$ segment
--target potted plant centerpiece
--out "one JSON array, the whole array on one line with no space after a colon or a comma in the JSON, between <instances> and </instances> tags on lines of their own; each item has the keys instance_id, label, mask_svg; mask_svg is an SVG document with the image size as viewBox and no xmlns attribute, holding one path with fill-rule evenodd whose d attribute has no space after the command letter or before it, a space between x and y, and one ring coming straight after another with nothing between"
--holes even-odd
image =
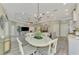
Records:
<instances>
[{"instance_id":1,"label":"potted plant centerpiece","mask_svg":"<svg viewBox=\"0 0 79 59\"><path fill-rule=\"evenodd\" d=\"M43 39L43 36L41 30L40 32L40 28L39 27L35 33L35 34L34 38L39 39Z\"/></svg>"}]
</instances>

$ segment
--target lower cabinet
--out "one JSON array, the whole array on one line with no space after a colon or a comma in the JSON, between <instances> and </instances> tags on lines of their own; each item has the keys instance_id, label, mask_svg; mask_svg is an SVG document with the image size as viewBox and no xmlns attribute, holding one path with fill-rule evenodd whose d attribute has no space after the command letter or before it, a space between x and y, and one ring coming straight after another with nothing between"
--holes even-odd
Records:
<instances>
[{"instance_id":1,"label":"lower cabinet","mask_svg":"<svg viewBox=\"0 0 79 59\"><path fill-rule=\"evenodd\" d=\"M11 47L11 41L8 39L6 39L1 42L0 43L0 55L2 55L10 51ZM1 40L0 39L0 41L1 41Z\"/></svg>"},{"instance_id":2,"label":"lower cabinet","mask_svg":"<svg viewBox=\"0 0 79 59\"><path fill-rule=\"evenodd\" d=\"M79 38L77 39L76 40L76 36L75 38L71 38L67 39L69 40L69 55L79 55Z\"/></svg>"}]
</instances>

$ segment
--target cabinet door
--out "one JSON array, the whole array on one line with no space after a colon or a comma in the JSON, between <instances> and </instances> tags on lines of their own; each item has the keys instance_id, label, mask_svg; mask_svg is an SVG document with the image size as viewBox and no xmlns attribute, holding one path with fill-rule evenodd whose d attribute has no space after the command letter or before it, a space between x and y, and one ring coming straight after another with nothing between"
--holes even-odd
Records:
<instances>
[{"instance_id":1,"label":"cabinet door","mask_svg":"<svg viewBox=\"0 0 79 59\"><path fill-rule=\"evenodd\" d=\"M79 39L78 41L79 37L78 39L74 38L70 38L72 37L68 38L69 42L69 55L79 55Z\"/></svg>"},{"instance_id":2,"label":"cabinet door","mask_svg":"<svg viewBox=\"0 0 79 59\"><path fill-rule=\"evenodd\" d=\"M0 55L3 54L3 42L1 38L0 41Z\"/></svg>"},{"instance_id":3,"label":"cabinet door","mask_svg":"<svg viewBox=\"0 0 79 59\"><path fill-rule=\"evenodd\" d=\"M11 43L9 38L4 39L7 41L4 41L4 51L5 53L9 51L11 47Z\"/></svg>"},{"instance_id":4,"label":"cabinet door","mask_svg":"<svg viewBox=\"0 0 79 59\"><path fill-rule=\"evenodd\" d=\"M3 32L0 26L0 55L3 54L3 39L2 38Z\"/></svg>"}]
</instances>

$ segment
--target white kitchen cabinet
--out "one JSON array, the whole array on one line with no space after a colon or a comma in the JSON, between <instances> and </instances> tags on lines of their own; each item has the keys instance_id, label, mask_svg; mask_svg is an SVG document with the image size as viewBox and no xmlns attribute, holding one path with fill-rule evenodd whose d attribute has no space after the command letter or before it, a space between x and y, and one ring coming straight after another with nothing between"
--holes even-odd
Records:
<instances>
[{"instance_id":1,"label":"white kitchen cabinet","mask_svg":"<svg viewBox=\"0 0 79 59\"><path fill-rule=\"evenodd\" d=\"M74 37L70 36L72 37L68 37L69 43L69 55L79 55L79 38L77 36L77 39L75 35Z\"/></svg>"}]
</instances>

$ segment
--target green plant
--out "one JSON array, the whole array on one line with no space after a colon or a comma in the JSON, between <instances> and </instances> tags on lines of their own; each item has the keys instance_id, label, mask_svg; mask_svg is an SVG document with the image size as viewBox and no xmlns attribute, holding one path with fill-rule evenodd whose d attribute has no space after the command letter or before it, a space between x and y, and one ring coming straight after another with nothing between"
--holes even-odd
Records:
<instances>
[{"instance_id":1,"label":"green plant","mask_svg":"<svg viewBox=\"0 0 79 59\"><path fill-rule=\"evenodd\" d=\"M42 35L43 37L42 33L43 32L36 32L34 38L38 39L42 39L43 38Z\"/></svg>"}]
</instances>

